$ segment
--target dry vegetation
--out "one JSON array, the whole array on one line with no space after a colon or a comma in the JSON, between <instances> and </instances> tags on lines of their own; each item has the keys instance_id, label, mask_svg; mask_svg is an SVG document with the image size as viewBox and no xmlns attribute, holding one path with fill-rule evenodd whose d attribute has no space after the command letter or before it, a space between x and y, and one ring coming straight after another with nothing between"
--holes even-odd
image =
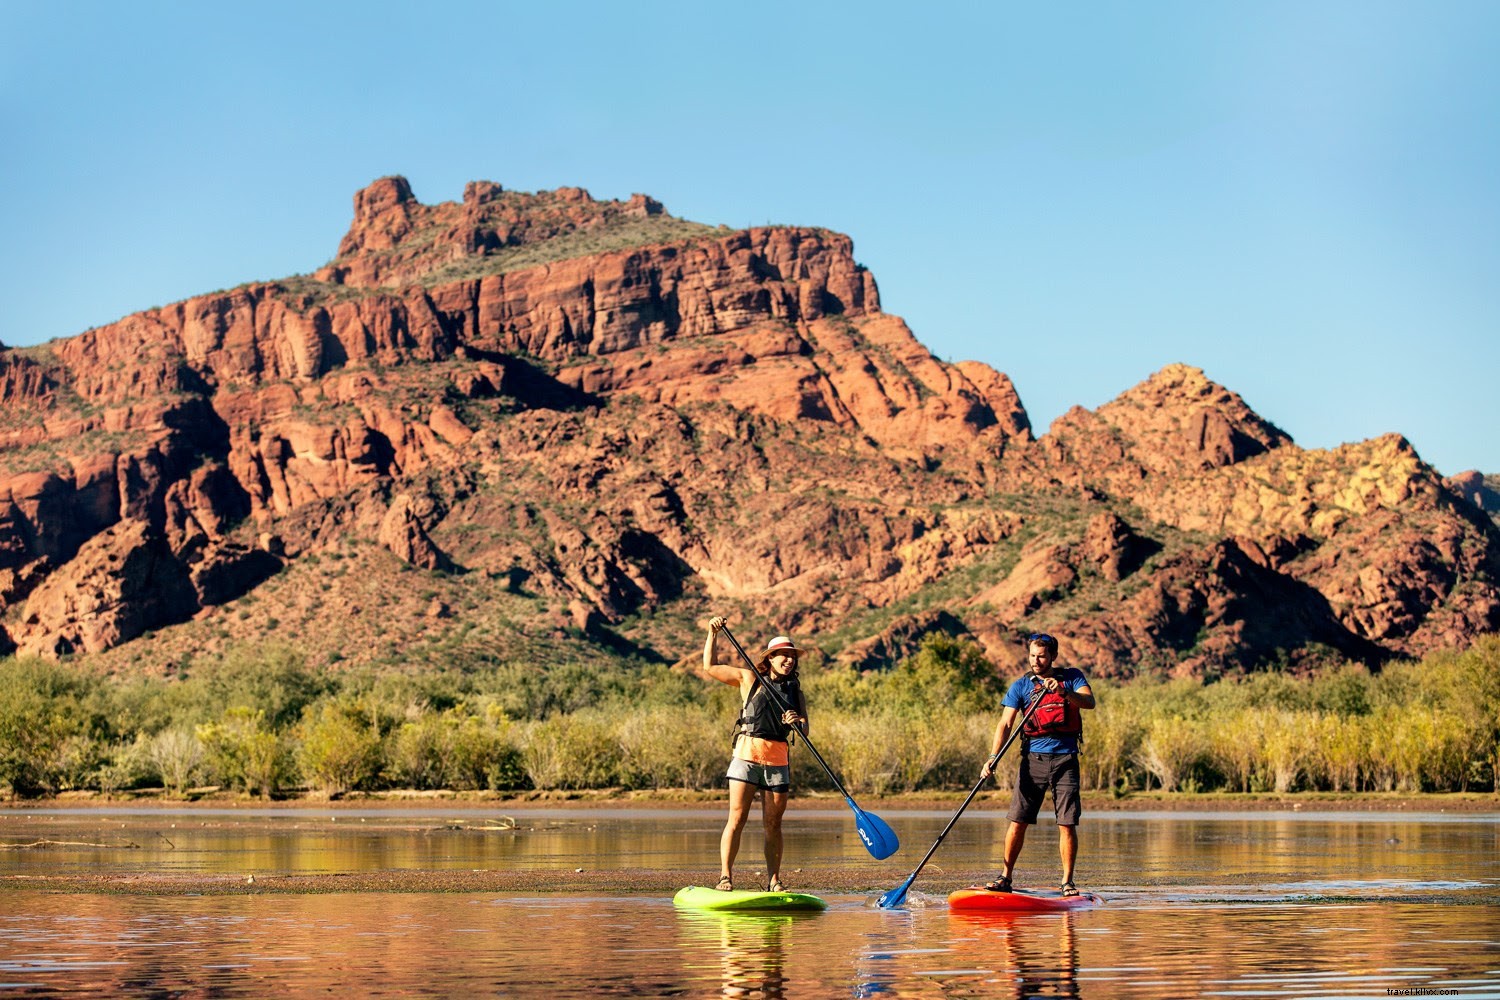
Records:
<instances>
[{"instance_id":1,"label":"dry vegetation","mask_svg":"<svg viewBox=\"0 0 1500 1000\"><path fill-rule=\"evenodd\" d=\"M665 666L510 662L460 669L435 663L420 672L362 669L339 673L310 669L300 653L266 644L238 647L160 679L115 680L43 662L9 660L0 665L0 788L23 797L87 788L107 793L156 786L179 798L206 784L268 798L307 788L329 795L394 788L467 790L706 789L715 786L726 756L732 692ZM1140 792L1493 792L1500 747L1500 637L1488 637L1464 652L1442 652L1374 674L1350 665L1302 679L1268 673L1236 681L1094 684L1101 708L1087 716L1083 764L1087 787L1118 797ZM986 746L1002 682L974 645L935 638L897 669L873 676L809 662L806 679L819 749L852 790L873 796L947 792L968 786ZM828 787L827 779L804 758L798 783L810 792Z\"/></svg>"}]
</instances>

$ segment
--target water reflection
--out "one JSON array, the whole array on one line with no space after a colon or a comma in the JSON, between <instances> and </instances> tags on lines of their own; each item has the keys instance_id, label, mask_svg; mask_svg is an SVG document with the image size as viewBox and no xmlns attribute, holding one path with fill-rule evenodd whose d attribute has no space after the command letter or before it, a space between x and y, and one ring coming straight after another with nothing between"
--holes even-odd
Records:
<instances>
[{"instance_id":1,"label":"water reflection","mask_svg":"<svg viewBox=\"0 0 1500 1000\"><path fill-rule=\"evenodd\" d=\"M673 908L669 894L353 893L219 896L30 892L36 873L178 870L303 871L503 866L683 870L715 856L721 817L706 811L699 815L536 817L512 833L393 817L353 826L344 815L273 820L155 816L112 827L84 813L45 822L0 816L0 842L91 841L128 837L140 846L0 851L0 998L38 995L274 997L413 995L764 997L1073 997L1161 999L1189 996L1384 996L1395 989L1455 990L1469 997L1500 997L1500 824L1441 818L1098 817L1088 831L1087 878L1109 903L1091 910L1049 915L950 913L944 893L987 867L1003 823L982 818L960 827L903 910L880 910L864 896L825 893L831 908L818 914L702 914ZM844 869L847 814L797 824L807 836L805 856ZM939 830L946 817L893 817L904 838L918 844ZM870 878L881 887L897 883L914 859L900 856Z\"/></svg>"},{"instance_id":2,"label":"water reflection","mask_svg":"<svg viewBox=\"0 0 1500 1000\"><path fill-rule=\"evenodd\" d=\"M985 995L1014 998L1057 997L1079 1000L1082 996L1078 975L1079 965L1075 928L1076 914L1070 913L1053 915L983 914L949 911L949 934L956 958L973 954L977 965L986 959L998 972L984 981L1001 989L986 991Z\"/></svg>"},{"instance_id":3,"label":"water reflection","mask_svg":"<svg viewBox=\"0 0 1500 1000\"><path fill-rule=\"evenodd\" d=\"M680 911L679 916L683 947L688 954L717 955L724 997L781 1000L787 995L786 949L788 938L796 932L800 921L805 931L809 921L817 921L819 914L777 914L723 913Z\"/></svg>"}]
</instances>

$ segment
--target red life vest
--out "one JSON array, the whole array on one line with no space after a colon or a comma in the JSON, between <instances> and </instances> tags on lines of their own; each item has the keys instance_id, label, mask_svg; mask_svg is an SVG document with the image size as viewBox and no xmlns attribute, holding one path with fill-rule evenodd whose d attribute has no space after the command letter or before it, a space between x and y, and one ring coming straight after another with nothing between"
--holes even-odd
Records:
<instances>
[{"instance_id":1,"label":"red life vest","mask_svg":"<svg viewBox=\"0 0 1500 1000\"><path fill-rule=\"evenodd\" d=\"M1028 737L1076 736L1082 734L1082 720L1080 711L1076 705L1064 699L1061 688L1054 691L1042 693L1041 700L1023 726L1023 734ZM1034 681L1033 690L1039 690L1038 684Z\"/></svg>"}]
</instances>

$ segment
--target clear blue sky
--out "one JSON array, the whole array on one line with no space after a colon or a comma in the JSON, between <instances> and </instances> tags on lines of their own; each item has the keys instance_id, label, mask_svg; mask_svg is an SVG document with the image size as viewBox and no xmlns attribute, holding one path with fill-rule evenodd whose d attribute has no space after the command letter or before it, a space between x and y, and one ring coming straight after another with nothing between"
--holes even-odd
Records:
<instances>
[{"instance_id":1,"label":"clear blue sky","mask_svg":"<svg viewBox=\"0 0 1500 1000\"><path fill-rule=\"evenodd\" d=\"M711 224L818 224L846 232L880 284L883 300L940 358L982 360L1012 376L1039 432L1073 403L1094 408L1174 360L1200 366L1309 448L1401 431L1439 471L1500 470L1492 394L1500 368L1500 9L1498 2L865 3L310 3L123 3L3 0L0 16L0 341L35 344L202 292L313 270L334 255L357 189L385 174L405 174L424 203L459 199L466 181L485 178L522 191L581 185L602 199L649 192L674 214Z\"/></svg>"}]
</instances>

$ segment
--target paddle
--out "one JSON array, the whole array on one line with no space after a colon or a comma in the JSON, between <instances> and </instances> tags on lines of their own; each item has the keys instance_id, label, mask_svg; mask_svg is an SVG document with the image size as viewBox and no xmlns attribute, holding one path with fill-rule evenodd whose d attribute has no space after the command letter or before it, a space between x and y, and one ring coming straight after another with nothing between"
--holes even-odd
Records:
<instances>
[{"instance_id":1,"label":"paddle","mask_svg":"<svg viewBox=\"0 0 1500 1000\"><path fill-rule=\"evenodd\" d=\"M904 900L912 884L971 802L990 775L986 774L980 778L916 868L901 885L883 894L878 901L879 908L889 908L900 905ZM1037 688L1037 693L1018 724L1007 738L996 757L996 764L1020 733L1040 702L1041 689Z\"/></svg>"},{"instance_id":2,"label":"paddle","mask_svg":"<svg viewBox=\"0 0 1500 1000\"><path fill-rule=\"evenodd\" d=\"M797 727L803 743L820 764L855 815L856 827L862 841L869 853L876 859L885 859L899 849L899 839L890 826L877 816L866 812L857 805L808 737L805 728ZM726 626L720 628L751 670L755 672L756 666ZM772 684L764 684L766 689L778 708L785 712L791 710Z\"/></svg>"}]
</instances>

